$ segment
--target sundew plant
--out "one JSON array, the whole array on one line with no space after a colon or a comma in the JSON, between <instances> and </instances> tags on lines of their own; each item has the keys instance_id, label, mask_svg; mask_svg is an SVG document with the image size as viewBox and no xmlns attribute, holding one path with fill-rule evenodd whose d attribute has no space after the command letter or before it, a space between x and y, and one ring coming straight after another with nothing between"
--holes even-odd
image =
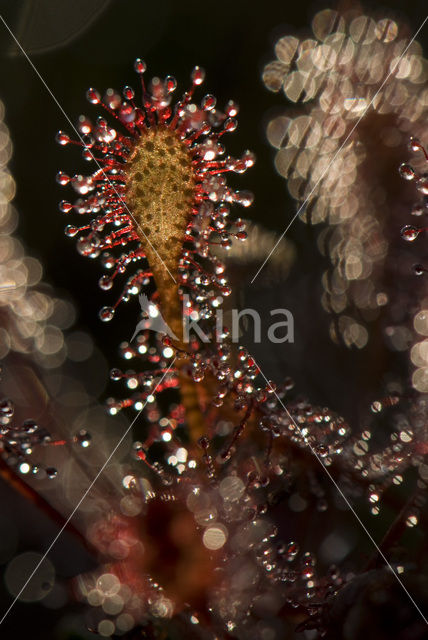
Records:
<instances>
[{"instance_id":1,"label":"sundew plant","mask_svg":"<svg viewBox=\"0 0 428 640\"><path fill-rule=\"evenodd\" d=\"M240 3L215 10L207 22L199 5L142 7L139 2L55 5L48 1L3 11L5 87L1 105L0 314L0 474L4 508L0 521L0 560L4 565L0 627L10 636L41 638L256 639L422 639L427 635L428 593L426 529L428 368L426 214L428 210L428 86L423 44L428 18L420 13L357 6L281 8L268 4L253 14ZM261 41L254 47L251 26Z\"/></svg>"}]
</instances>

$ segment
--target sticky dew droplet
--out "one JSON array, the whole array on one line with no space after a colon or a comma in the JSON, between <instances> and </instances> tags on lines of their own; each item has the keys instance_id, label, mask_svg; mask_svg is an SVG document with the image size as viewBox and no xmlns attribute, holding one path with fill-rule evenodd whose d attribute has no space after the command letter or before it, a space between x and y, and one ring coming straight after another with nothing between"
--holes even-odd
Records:
<instances>
[{"instance_id":1,"label":"sticky dew droplet","mask_svg":"<svg viewBox=\"0 0 428 640\"><path fill-rule=\"evenodd\" d=\"M407 225L403 226L400 233L401 233L401 237L405 240L409 242L413 242L418 236L421 230L416 227L412 225Z\"/></svg>"}]
</instances>

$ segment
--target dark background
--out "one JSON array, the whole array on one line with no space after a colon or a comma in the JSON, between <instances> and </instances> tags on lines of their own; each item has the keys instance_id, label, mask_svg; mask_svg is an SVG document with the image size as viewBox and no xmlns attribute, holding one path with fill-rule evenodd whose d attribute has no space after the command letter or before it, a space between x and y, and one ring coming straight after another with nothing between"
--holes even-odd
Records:
<instances>
[{"instance_id":1,"label":"dark background","mask_svg":"<svg viewBox=\"0 0 428 640\"><path fill-rule=\"evenodd\" d=\"M208 76L198 97L206 92L215 93L220 107L233 97L241 106L238 131L227 139L228 151L236 155L248 147L256 153L257 166L239 179L239 188L249 188L256 194L255 204L245 215L280 234L297 209L287 193L285 181L273 170L274 152L266 142L265 127L269 118L286 106L284 96L268 93L261 81L262 66L274 58L273 44L283 33L309 34L312 16L321 8L335 8L331 2L250 2L242 0L208 2L162 0L158 2L138 0L33 2L0 0L0 13L16 35L54 96L74 123L81 112L95 118L98 110L86 102L85 91L89 87L122 89L127 83L138 89L138 80L132 68L135 57L143 57L148 65L147 77L174 74L178 82L177 96L189 86L189 73L195 64L205 67ZM59 168L69 174L91 170L77 150L56 146L54 136L60 128L72 134L69 124L26 59L17 50L6 28L0 23L1 98L6 106L6 121L15 147L10 167L17 184L15 204L21 216L18 231L29 253L42 259L46 280L76 302L79 326L89 331L112 365L117 361L117 344L128 336L136 308L121 311L121 318L106 326L98 321L97 310L114 298L114 293L101 293L96 284L101 272L99 264L77 256L74 241L64 237L63 227L71 221L58 211L57 202L70 194L56 185L55 176ZM291 374L311 400L341 411L352 421L360 410L361 398L374 400L381 387L381 381L369 378L370 353L351 351L331 345L327 332L328 320L320 305L320 273L325 265L315 246L318 230L296 221L287 234L297 248L298 258L288 292L281 292L292 311L296 307L299 323L296 333L297 350L276 354L260 351L263 368L273 378ZM41 606L17 604L0 630L1 638L41 638L72 637L53 630L63 611L49 611ZM391 3L364 3L364 9L375 15L406 20L413 34L419 27L426 14L426 0ZM21 519L20 550L29 548L43 551L53 536L52 529L43 527L32 513L33 524L47 535L34 541L25 531L25 506L13 505ZM5 610L11 598L0 585L0 606ZM263 305L275 297L264 290ZM427 28L417 39L427 44ZM81 569L76 551L76 572Z\"/></svg>"}]
</instances>

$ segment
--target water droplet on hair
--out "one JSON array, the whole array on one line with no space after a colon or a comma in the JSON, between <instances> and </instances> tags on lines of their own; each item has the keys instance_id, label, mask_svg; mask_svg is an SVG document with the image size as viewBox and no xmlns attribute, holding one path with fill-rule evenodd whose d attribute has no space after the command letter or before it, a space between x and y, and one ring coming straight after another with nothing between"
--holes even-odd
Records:
<instances>
[{"instance_id":1,"label":"water droplet on hair","mask_svg":"<svg viewBox=\"0 0 428 640\"><path fill-rule=\"evenodd\" d=\"M416 216L420 216L423 215L424 211L424 207L423 206L421 203L417 203L415 204L414 204L411 210L411 214Z\"/></svg>"},{"instance_id":2,"label":"water droplet on hair","mask_svg":"<svg viewBox=\"0 0 428 640\"><path fill-rule=\"evenodd\" d=\"M75 435L75 440L82 448L86 448L90 446L92 438L90 434L86 431L86 430L82 429Z\"/></svg>"},{"instance_id":3,"label":"water droplet on hair","mask_svg":"<svg viewBox=\"0 0 428 640\"><path fill-rule=\"evenodd\" d=\"M58 132L56 135L56 141L60 144L64 146L70 142L70 137L62 131L58 131Z\"/></svg>"},{"instance_id":4,"label":"water droplet on hair","mask_svg":"<svg viewBox=\"0 0 428 640\"><path fill-rule=\"evenodd\" d=\"M105 275L103 275L99 280L99 287L103 290L110 290L113 285L113 280L109 277Z\"/></svg>"},{"instance_id":5,"label":"water droplet on hair","mask_svg":"<svg viewBox=\"0 0 428 640\"><path fill-rule=\"evenodd\" d=\"M401 237L405 240L409 242L411 242L415 240L418 236L421 230L414 226L410 225L405 225L401 230Z\"/></svg>"},{"instance_id":6,"label":"water droplet on hair","mask_svg":"<svg viewBox=\"0 0 428 640\"><path fill-rule=\"evenodd\" d=\"M415 274L415 275L419 276L423 275L423 274L426 270L422 264L417 264L413 265L413 270Z\"/></svg>"},{"instance_id":7,"label":"water droplet on hair","mask_svg":"<svg viewBox=\"0 0 428 640\"><path fill-rule=\"evenodd\" d=\"M415 527L418 523L418 518L416 514L409 514L406 520L406 526L410 528Z\"/></svg>"},{"instance_id":8,"label":"water droplet on hair","mask_svg":"<svg viewBox=\"0 0 428 640\"><path fill-rule=\"evenodd\" d=\"M142 74L146 71L147 67L145 61L140 58L137 58L134 63L134 68L135 70L138 74Z\"/></svg>"},{"instance_id":9,"label":"water droplet on hair","mask_svg":"<svg viewBox=\"0 0 428 640\"><path fill-rule=\"evenodd\" d=\"M414 152L415 152L419 151L422 147L422 146L418 138L412 136L410 139L409 145L409 149Z\"/></svg>"},{"instance_id":10,"label":"water droplet on hair","mask_svg":"<svg viewBox=\"0 0 428 640\"><path fill-rule=\"evenodd\" d=\"M399 168L399 172L401 176L402 177L407 180L412 180L414 179L418 176L412 166L406 163L402 163Z\"/></svg>"},{"instance_id":11,"label":"water droplet on hair","mask_svg":"<svg viewBox=\"0 0 428 640\"><path fill-rule=\"evenodd\" d=\"M12 403L8 400L4 400L0 402L0 415L1 417L10 418L13 416L14 412L14 408Z\"/></svg>"},{"instance_id":12,"label":"water droplet on hair","mask_svg":"<svg viewBox=\"0 0 428 640\"><path fill-rule=\"evenodd\" d=\"M61 212L65 213L69 213L72 210L73 206L72 204L67 201L63 200L59 203L59 208Z\"/></svg>"},{"instance_id":13,"label":"water droplet on hair","mask_svg":"<svg viewBox=\"0 0 428 640\"><path fill-rule=\"evenodd\" d=\"M73 237L78 233L79 229L76 227L72 225L68 225L65 229L65 235L69 237Z\"/></svg>"},{"instance_id":14,"label":"water droplet on hair","mask_svg":"<svg viewBox=\"0 0 428 640\"><path fill-rule=\"evenodd\" d=\"M428 175L423 175L417 182L416 187L418 191L424 195L428 195Z\"/></svg>"},{"instance_id":15,"label":"water droplet on hair","mask_svg":"<svg viewBox=\"0 0 428 640\"><path fill-rule=\"evenodd\" d=\"M205 70L198 66L195 66L191 74L191 78L193 83L196 85L198 85L202 84L205 78Z\"/></svg>"},{"instance_id":16,"label":"water droplet on hair","mask_svg":"<svg viewBox=\"0 0 428 640\"><path fill-rule=\"evenodd\" d=\"M86 93L86 96L89 102L93 104L98 104L102 98L97 90L93 88L89 88Z\"/></svg>"},{"instance_id":17,"label":"water droplet on hair","mask_svg":"<svg viewBox=\"0 0 428 640\"><path fill-rule=\"evenodd\" d=\"M99 317L103 322L107 322L111 320L114 316L115 311L113 307L106 306L99 310Z\"/></svg>"}]
</instances>

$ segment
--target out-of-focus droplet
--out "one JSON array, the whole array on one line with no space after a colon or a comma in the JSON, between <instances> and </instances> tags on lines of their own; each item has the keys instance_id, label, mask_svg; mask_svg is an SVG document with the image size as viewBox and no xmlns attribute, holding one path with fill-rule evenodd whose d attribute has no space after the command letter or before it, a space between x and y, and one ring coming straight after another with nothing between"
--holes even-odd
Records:
<instances>
[{"instance_id":1,"label":"out-of-focus droplet","mask_svg":"<svg viewBox=\"0 0 428 640\"><path fill-rule=\"evenodd\" d=\"M406 522L406 526L410 528L415 527L418 523L418 518L416 514L411 514L407 517Z\"/></svg>"},{"instance_id":2,"label":"out-of-focus droplet","mask_svg":"<svg viewBox=\"0 0 428 640\"><path fill-rule=\"evenodd\" d=\"M382 411L383 406L381 402L379 401L374 401L371 405L371 409L373 413L378 413Z\"/></svg>"},{"instance_id":3,"label":"out-of-focus droplet","mask_svg":"<svg viewBox=\"0 0 428 640\"><path fill-rule=\"evenodd\" d=\"M413 266L413 270L415 274L415 275L420 276L426 271L425 267L421 264L416 264L414 265Z\"/></svg>"},{"instance_id":4,"label":"out-of-focus droplet","mask_svg":"<svg viewBox=\"0 0 428 640\"><path fill-rule=\"evenodd\" d=\"M416 186L418 191L424 195L428 195L428 176L424 175L417 180L417 182Z\"/></svg>"},{"instance_id":5,"label":"out-of-focus droplet","mask_svg":"<svg viewBox=\"0 0 428 640\"><path fill-rule=\"evenodd\" d=\"M41 556L41 554L30 552L26 552L17 556L10 561L6 569L4 579L7 588L12 595L24 602L33 602L42 600L50 592L54 585L55 579L55 570L50 560ZM25 588L21 591L24 584Z\"/></svg>"},{"instance_id":6,"label":"out-of-focus droplet","mask_svg":"<svg viewBox=\"0 0 428 640\"><path fill-rule=\"evenodd\" d=\"M75 440L81 447L86 448L90 446L92 438L90 434L86 430L82 429L75 436Z\"/></svg>"},{"instance_id":7,"label":"out-of-focus droplet","mask_svg":"<svg viewBox=\"0 0 428 640\"><path fill-rule=\"evenodd\" d=\"M227 528L220 524L216 524L209 527L204 531L203 538L203 543L206 548L210 550L217 550L224 546L227 539Z\"/></svg>"},{"instance_id":8,"label":"out-of-focus droplet","mask_svg":"<svg viewBox=\"0 0 428 640\"><path fill-rule=\"evenodd\" d=\"M228 476L222 480L219 486L219 492L222 497L224 501L235 501L239 500L245 490L245 486L242 480L237 476Z\"/></svg>"}]
</instances>

